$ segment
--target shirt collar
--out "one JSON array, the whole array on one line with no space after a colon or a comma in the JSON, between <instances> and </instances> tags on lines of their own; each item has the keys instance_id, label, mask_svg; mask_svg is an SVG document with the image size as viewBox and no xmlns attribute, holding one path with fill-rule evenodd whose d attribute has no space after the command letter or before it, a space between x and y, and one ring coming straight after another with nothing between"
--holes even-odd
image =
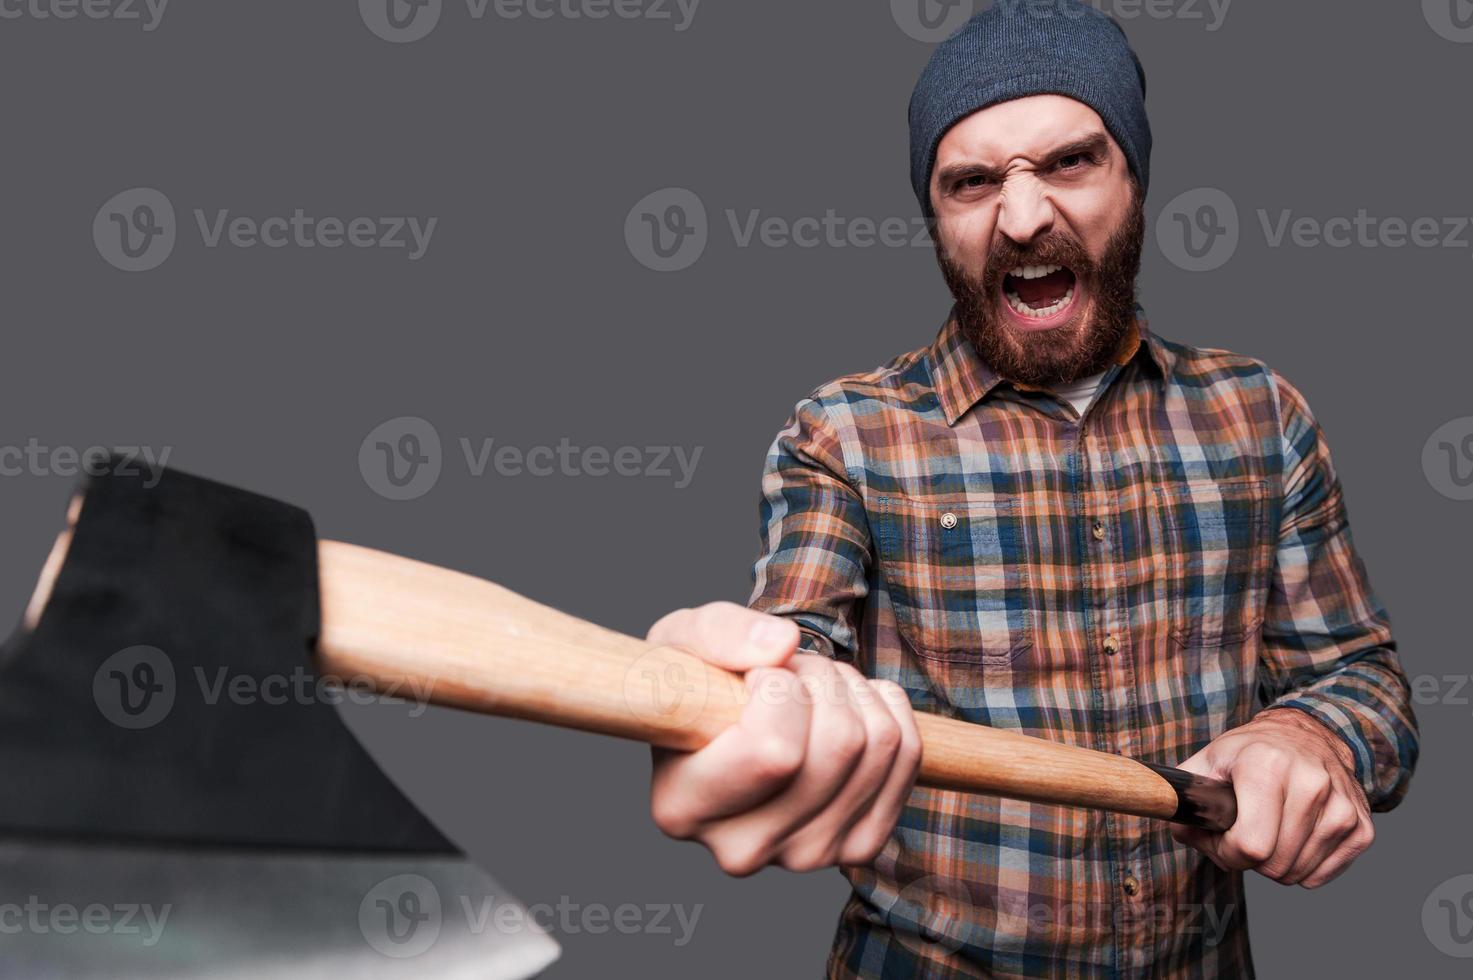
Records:
<instances>
[{"instance_id":1,"label":"shirt collar","mask_svg":"<svg viewBox=\"0 0 1473 980\"><path fill-rule=\"evenodd\" d=\"M948 424L953 425L972 407L984 398L1002 381L980 357L971 343L962 333L953 311L928 351L934 388ZM1123 339L1116 363L1122 366L1135 359L1153 367L1163 380L1169 376L1176 358L1161 339L1150 331L1144 309L1137 303L1133 323ZM1149 356L1139 356L1143 348Z\"/></svg>"}]
</instances>

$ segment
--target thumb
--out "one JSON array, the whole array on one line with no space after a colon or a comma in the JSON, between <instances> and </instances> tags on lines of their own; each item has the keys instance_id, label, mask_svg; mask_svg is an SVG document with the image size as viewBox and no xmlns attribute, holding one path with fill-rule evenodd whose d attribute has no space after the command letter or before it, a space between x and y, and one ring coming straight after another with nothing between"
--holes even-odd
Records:
<instances>
[{"instance_id":1,"label":"thumb","mask_svg":"<svg viewBox=\"0 0 1473 980\"><path fill-rule=\"evenodd\" d=\"M734 671L745 671L760 667L776 667L785 665L797 651L800 635L797 625L789 619L755 611L731 602L715 602L691 609L676 610L652 625L646 639L653 644L680 647L715 665Z\"/></svg>"},{"instance_id":2,"label":"thumb","mask_svg":"<svg viewBox=\"0 0 1473 980\"><path fill-rule=\"evenodd\" d=\"M1203 853L1220 869L1229 870L1217 857L1223 833L1173 823L1168 828L1174 839ZM1218 778L1220 774L1217 767L1210 760L1208 756L1209 745L1178 764L1176 768L1195 775Z\"/></svg>"}]
</instances>

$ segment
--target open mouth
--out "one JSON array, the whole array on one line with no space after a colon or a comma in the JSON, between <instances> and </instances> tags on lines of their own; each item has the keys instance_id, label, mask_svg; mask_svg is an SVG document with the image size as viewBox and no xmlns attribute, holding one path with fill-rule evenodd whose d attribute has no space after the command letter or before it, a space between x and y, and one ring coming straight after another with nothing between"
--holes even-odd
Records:
<instances>
[{"instance_id":1,"label":"open mouth","mask_svg":"<svg viewBox=\"0 0 1473 980\"><path fill-rule=\"evenodd\" d=\"M1003 292L1010 309L1024 320L1048 320L1069 309L1073 304L1076 293L1076 276L1068 267L1060 265L1034 265L1017 267L1004 277Z\"/></svg>"}]
</instances>

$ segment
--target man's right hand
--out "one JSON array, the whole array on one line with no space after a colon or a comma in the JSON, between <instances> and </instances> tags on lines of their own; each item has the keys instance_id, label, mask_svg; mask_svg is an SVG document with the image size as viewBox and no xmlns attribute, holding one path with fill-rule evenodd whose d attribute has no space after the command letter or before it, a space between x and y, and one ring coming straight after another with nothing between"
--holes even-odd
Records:
<instances>
[{"instance_id":1,"label":"man's right hand","mask_svg":"<svg viewBox=\"0 0 1473 980\"><path fill-rule=\"evenodd\" d=\"M872 862L886 842L913 787L921 756L921 743L908 697L897 683L866 679L851 666L821 656L798 653L799 630L792 621L724 602L673 612L654 624L646 639L655 644L681 647L726 670L745 672L749 698L738 723L695 753L655 749L650 810L658 827L669 836L700 841L727 873L743 877L773 863L797 872L835 865L863 865Z\"/></svg>"}]
</instances>

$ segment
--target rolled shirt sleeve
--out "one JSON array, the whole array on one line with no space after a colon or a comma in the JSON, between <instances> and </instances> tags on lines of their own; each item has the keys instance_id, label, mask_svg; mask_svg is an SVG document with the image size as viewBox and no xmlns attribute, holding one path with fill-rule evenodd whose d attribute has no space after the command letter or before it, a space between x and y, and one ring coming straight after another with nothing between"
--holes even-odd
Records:
<instances>
[{"instance_id":1,"label":"rolled shirt sleeve","mask_svg":"<svg viewBox=\"0 0 1473 980\"><path fill-rule=\"evenodd\" d=\"M1274 372L1282 429L1283 472L1282 507L1275 568L1263 626L1262 683L1268 708L1296 709L1315 718L1348 743L1355 761L1355 772L1374 811L1393 809L1406 794L1419 752L1419 736L1408 682L1400 664L1387 613L1373 592L1364 565L1354 547L1341 486L1322 432L1301 393Z\"/></svg>"},{"instance_id":2,"label":"rolled shirt sleeve","mask_svg":"<svg viewBox=\"0 0 1473 980\"><path fill-rule=\"evenodd\" d=\"M849 481L840 437L819 401L809 398L800 402L767 453L761 485L761 549L753 570L754 587L748 606L760 611L793 619L802 631L801 646L805 651L853 661L857 646L858 609L868 592L868 570L872 555L870 531L863 501Z\"/></svg>"}]
</instances>

